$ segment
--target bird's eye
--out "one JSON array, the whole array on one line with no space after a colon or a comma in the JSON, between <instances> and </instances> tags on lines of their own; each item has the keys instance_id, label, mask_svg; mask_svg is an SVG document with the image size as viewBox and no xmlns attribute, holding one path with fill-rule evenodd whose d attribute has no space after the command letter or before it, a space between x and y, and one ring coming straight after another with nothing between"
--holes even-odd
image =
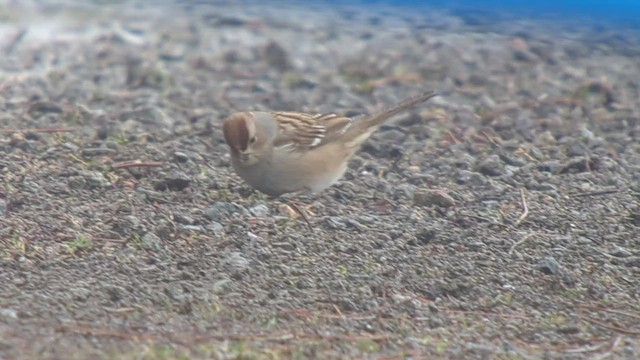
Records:
<instances>
[{"instance_id":1,"label":"bird's eye","mask_svg":"<svg viewBox=\"0 0 640 360\"><path fill-rule=\"evenodd\" d=\"M251 137L250 142L250 144L254 144L257 140L257 138L258 137L255 136Z\"/></svg>"}]
</instances>

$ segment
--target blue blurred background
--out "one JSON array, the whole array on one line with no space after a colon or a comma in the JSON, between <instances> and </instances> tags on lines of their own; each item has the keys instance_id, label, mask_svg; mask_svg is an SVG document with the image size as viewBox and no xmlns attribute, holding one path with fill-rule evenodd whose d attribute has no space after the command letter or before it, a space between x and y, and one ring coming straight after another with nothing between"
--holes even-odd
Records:
<instances>
[{"instance_id":1,"label":"blue blurred background","mask_svg":"<svg viewBox=\"0 0 640 360\"><path fill-rule=\"evenodd\" d=\"M360 3L369 5L379 3L416 6L425 5L433 6L458 13L471 12L480 12L488 15L515 16L534 19L538 18L577 21L593 20L597 22L606 22L612 25L631 27L640 27L640 0L501 0L486 0L482 1L466 0L393 0L389 1L361 0Z\"/></svg>"}]
</instances>

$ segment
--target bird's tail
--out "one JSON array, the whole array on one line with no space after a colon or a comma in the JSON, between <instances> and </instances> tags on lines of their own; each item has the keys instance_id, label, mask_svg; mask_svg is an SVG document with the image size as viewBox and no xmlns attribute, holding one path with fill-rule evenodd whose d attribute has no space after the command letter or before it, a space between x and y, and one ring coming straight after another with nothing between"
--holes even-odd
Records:
<instances>
[{"instance_id":1,"label":"bird's tail","mask_svg":"<svg viewBox=\"0 0 640 360\"><path fill-rule=\"evenodd\" d=\"M408 110L420 104L437 95L437 93L433 91L429 91L406 99L379 112L361 119L345 134L348 138L350 134L352 138L352 145L357 146L365 140L380 126L391 117L395 115Z\"/></svg>"}]
</instances>

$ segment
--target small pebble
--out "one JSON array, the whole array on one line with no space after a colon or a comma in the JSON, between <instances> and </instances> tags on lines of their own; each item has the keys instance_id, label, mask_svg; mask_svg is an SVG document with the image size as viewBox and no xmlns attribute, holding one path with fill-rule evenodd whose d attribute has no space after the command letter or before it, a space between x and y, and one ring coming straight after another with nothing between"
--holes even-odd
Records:
<instances>
[{"instance_id":1,"label":"small pebble","mask_svg":"<svg viewBox=\"0 0 640 360\"><path fill-rule=\"evenodd\" d=\"M440 190L419 190L414 193L413 201L415 205L420 206L435 206L445 208L451 207L455 206L455 200L449 194L444 191Z\"/></svg>"},{"instance_id":2,"label":"small pebble","mask_svg":"<svg viewBox=\"0 0 640 360\"><path fill-rule=\"evenodd\" d=\"M143 249L150 250L156 250L160 248L161 244L161 240L158 236L151 232L149 232L142 236L141 241L141 246Z\"/></svg>"},{"instance_id":3,"label":"small pebble","mask_svg":"<svg viewBox=\"0 0 640 360\"><path fill-rule=\"evenodd\" d=\"M88 188L92 189L96 189L110 187L111 185L110 181L100 172L96 171L80 171L79 174L85 181Z\"/></svg>"},{"instance_id":4,"label":"small pebble","mask_svg":"<svg viewBox=\"0 0 640 360\"><path fill-rule=\"evenodd\" d=\"M205 210L203 214L206 219L221 223L230 218L234 215L239 214L245 216L249 215L249 212L244 208L236 204L228 202L216 202Z\"/></svg>"},{"instance_id":5,"label":"small pebble","mask_svg":"<svg viewBox=\"0 0 640 360\"><path fill-rule=\"evenodd\" d=\"M558 275L561 271L561 267L560 265L554 257L550 256L545 258L539 262L536 268L545 274L550 275Z\"/></svg>"},{"instance_id":6,"label":"small pebble","mask_svg":"<svg viewBox=\"0 0 640 360\"><path fill-rule=\"evenodd\" d=\"M175 191L181 191L187 188L191 183L191 178L185 173L181 171L174 171L165 177L164 180L155 184L154 189L158 191L168 190Z\"/></svg>"},{"instance_id":7,"label":"small pebble","mask_svg":"<svg viewBox=\"0 0 640 360\"><path fill-rule=\"evenodd\" d=\"M269 208L265 205L264 204L260 204L250 208L249 211L250 214L255 217L263 217L268 216L270 212Z\"/></svg>"},{"instance_id":8,"label":"small pebble","mask_svg":"<svg viewBox=\"0 0 640 360\"><path fill-rule=\"evenodd\" d=\"M189 159L188 155L182 152L175 152L174 154L174 158L177 162L182 163L186 163Z\"/></svg>"},{"instance_id":9,"label":"small pebble","mask_svg":"<svg viewBox=\"0 0 640 360\"><path fill-rule=\"evenodd\" d=\"M481 161L478 165L478 171L483 174L488 176L492 176L494 177L503 175L506 173L504 164L503 163L498 155L492 155Z\"/></svg>"}]
</instances>

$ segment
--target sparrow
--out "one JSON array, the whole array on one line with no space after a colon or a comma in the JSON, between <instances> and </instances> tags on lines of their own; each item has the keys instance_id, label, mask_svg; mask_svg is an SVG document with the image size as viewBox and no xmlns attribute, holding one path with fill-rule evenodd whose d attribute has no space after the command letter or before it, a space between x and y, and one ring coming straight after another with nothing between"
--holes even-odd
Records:
<instances>
[{"instance_id":1,"label":"sparrow","mask_svg":"<svg viewBox=\"0 0 640 360\"><path fill-rule=\"evenodd\" d=\"M224 138L230 150L231 164L237 174L252 187L268 195L276 197L288 193L318 193L337 182L345 173L349 161L365 141L386 121L393 116L416 106L435 96L435 92L430 91L404 100L379 112L372 115L354 118L339 116L335 114L313 114L285 111L254 111L238 112L229 116L223 123Z\"/></svg>"}]
</instances>

